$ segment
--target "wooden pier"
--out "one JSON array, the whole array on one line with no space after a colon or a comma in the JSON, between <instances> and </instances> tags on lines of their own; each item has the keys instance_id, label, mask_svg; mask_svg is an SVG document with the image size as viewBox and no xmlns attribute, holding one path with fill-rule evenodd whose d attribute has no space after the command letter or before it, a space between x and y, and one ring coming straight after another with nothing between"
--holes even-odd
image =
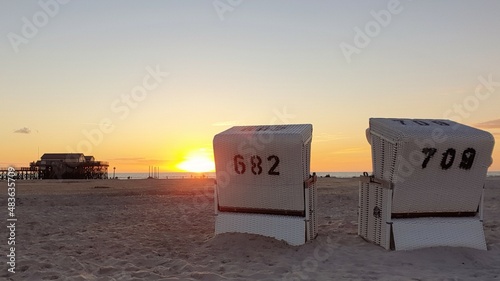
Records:
<instances>
[{"instance_id":1,"label":"wooden pier","mask_svg":"<svg viewBox=\"0 0 500 281\"><path fill-rule=\"evenodd\" d=\"M29 167L14 168L15 172L9 172L9 168L0 168L0 180L7 180L9 177L18 180L55 179L108 179L108 162L102 161L96 161L93 156L85 156L81 153L46 153L37 162L31 162Z\"/></svg>"},{"instance_id":2,"label":"wooden pier","mask_svg":"<svg viewBox=\"0 0 500 281\"><path fill-rule=\"evenodd\" d=\"M9 168L0 168L0 180L6 180L10 177L16 180L34 180L39 179L39 172L37 168L35 167L24 167L18 168L12 167L16 170L12 173L14 173L14 176L11 176L12 172L9 173Z\"/></svg>"}]
</instances>

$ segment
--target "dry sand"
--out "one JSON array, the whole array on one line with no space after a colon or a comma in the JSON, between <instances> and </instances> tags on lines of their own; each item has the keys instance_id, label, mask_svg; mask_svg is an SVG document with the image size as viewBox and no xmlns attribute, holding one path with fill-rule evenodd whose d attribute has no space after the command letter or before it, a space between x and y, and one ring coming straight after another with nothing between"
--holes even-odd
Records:
<instances>
[{"instance_id":1,"label":"dry sand","mask_svg":"<svg viewBox=\"0 0 500 281\"><path fill-rule=\"evenodd\" d=\"M3 226L1 248L3 269L0 275L1 280L474 280L500 280L500 216L499 212L500 178L487 178L485 204L485 229L488 251L460 248L442 247L400 252L388 251L357 236L357 208L358 198L357 179L318 178L319 194L319 236L313 241L301 246L291 246L271 238L247 234L225 234L214 237L213 194L213 179L161 180L33 181L17 181L16 274L7 273L7 228ZM7 182L1 181L1 218L7 219Z\"/></svg>"}]
</instances>

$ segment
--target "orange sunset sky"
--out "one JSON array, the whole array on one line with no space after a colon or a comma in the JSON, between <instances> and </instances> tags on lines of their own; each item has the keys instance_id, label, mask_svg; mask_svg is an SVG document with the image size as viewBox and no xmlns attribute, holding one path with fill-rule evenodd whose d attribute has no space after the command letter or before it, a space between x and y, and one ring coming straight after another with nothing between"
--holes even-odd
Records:
<instances>
[{"instance_id":1,"label":"orange sunset sky","mask_svg":"<svg viewBox=\"0 0 500 281\"><path fill-rule=\"evenodd\" d=\"M213 159L212 140L214 135L234 125L313 123L313 134L311 170L319 172L371 171L371 152L364 134L370 117L435 118L450 119L489 131L500 140L500 36L494 36L494 27L500 26L500 3L496 1L229 1L59 1L1 1L0 6L0 83L2 100L0 104L0 167L26 166L46 152L82 152L108 162L119 172L147 172L149 166L156 166L167 173L209 164ZM496 145L490 171L500 171L500 145Z\"/></svg>"}]
</instances>

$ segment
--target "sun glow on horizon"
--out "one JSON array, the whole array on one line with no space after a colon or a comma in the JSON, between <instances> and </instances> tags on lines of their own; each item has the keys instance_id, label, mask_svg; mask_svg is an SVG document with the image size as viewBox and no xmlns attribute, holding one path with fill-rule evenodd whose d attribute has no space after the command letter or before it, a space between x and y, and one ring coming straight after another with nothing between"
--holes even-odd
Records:
<instances>
[{"instance_id":1,"label":"sun glow on horizon","mask_svg":"<svg viewBox=\"0 0 500 281\"><path fill-rule=\"evenodd\" d=\"M186 156L186 160L178 164L177 167L183 171L199 173L215 171L215 164L212 157L211 153L205 149L200 149L198 150L192 151Z\"/></svg>"}]
</instances>

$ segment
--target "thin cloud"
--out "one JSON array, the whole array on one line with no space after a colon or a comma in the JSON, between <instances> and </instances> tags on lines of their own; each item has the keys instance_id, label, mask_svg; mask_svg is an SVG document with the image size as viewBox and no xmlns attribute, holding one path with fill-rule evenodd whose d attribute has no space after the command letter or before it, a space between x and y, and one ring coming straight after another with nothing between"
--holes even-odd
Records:
<instances>
[{"instance_id":1,"label":"thin cloud","mask_svg":"<svg viewBox=\"0 0 500 281\"><path fill-rule=\"evenodd\" d=\"M475 124L476 127L490 129L500 129L500 119L495 119L497 120L493 120L480 123Z\"/></svg>"},{"instance_id":2,"label":"thin cloud","mask_svg":"<svg viewBox=\"0 0 500 281\"><path fill-rule=\"evenodd\" d=\"M21 128L17 130L14 131L14 133L25 134L30 134L31 132L32 131L28 128L26 127L22 127L24 128Z\"/></svg>"}]
</instances>

